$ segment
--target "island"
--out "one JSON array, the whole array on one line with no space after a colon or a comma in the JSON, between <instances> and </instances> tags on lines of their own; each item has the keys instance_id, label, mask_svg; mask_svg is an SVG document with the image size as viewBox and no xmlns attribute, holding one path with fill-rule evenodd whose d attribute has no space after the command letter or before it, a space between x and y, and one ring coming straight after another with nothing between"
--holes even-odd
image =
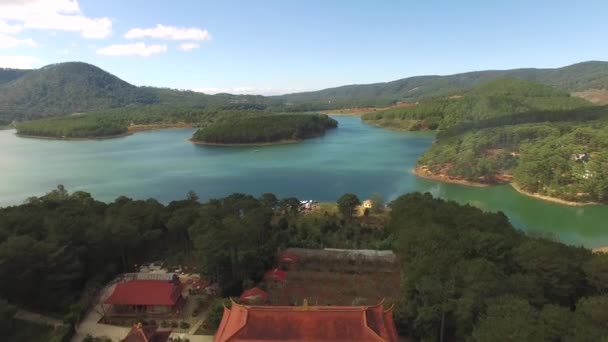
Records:
<instances>
[{"instance_id":1,"label":"island","mask_svg":"<svg viewBox=\"0 0 608 342\"><path fill-rule=\"evenodd\" d=\"M276 115L250 116L233 116L215 122L196 131L192 137L191 141L198 144L219 145L253 145L290 143L321 136L325 134L326 130L336 128L338 124L337 121L324 114L280 114Z\"/></svg>"}]
</instances>

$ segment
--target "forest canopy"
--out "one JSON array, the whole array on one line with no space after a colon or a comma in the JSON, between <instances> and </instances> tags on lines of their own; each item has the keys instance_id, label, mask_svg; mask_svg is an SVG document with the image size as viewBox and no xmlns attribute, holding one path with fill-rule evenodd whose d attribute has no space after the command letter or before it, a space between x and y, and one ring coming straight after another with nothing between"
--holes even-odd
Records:
<instances>
[{"instance_id":1,"label":"forest canopy","mask_svg":"<svg viewBox=\"0 0 608 342\"><path fill-rule=\"evenodd\" d=\"M434 198L429 194L410 194L399 197L389 204L391 210L382 228L336 213L321 215L301 214L291 203L299 203L297 198L277 199L273 194L264 194L257 198L249 195L237 194L201 203L192 191L185 199L163 204L153 199L139 200L121 197L110 203L99 202L86 192L69 193L62 185L44 196L29 198L24 204L0 209L0 296L9 302L0 301L9 310L13 305L30 310L63 314L68 322L74 322L87 307L96 290L119 273L133 271L133 265L152 260L164 260L169 263L191 262L209 279L219 282L225 296L240 294L244 284L260 280L264 272L273 265L277 251L288 247L393 249L399 257L402 274L402 294L396 299L395 320L401 335L428 340L438 339L488 341L504 333L518 341L525 340L546 341L595 340L606 335L608 254L594 254L590 250L528 235L513 228L504 214L484 212L474 207Z\"/></svg>"}]
</instances>

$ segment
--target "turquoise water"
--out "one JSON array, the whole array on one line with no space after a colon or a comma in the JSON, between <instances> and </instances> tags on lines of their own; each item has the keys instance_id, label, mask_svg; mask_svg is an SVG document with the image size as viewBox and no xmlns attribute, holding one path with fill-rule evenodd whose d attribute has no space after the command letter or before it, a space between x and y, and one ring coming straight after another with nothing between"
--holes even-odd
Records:
<instances>
[{"instance_id":1,"label":"turquoise water","mask_svg":"<svg viewBox=\"0 0 608 342\"><path fill-rule=\"evenodd\" d=\"M281 197L292 196L323 201L333 201L346 192L355 192L363 199L375 192L381 193L387 199L393 199L400 194L415 191L430 192L434 195L474 205L486 210L505 212L516 227L529 231L537 231L568 243L593 247L608 245L608 207L569 207L530 198L519 194L507 186L476 188L440 183L416 177L410 173L417 159L433 143L433 135L422 133L405 133L389 131L364 124L356 116L336 116L340 128L328 132L325 136L295 144L258 147L213 147L189 144L186 140L193 134L193 129L173 129L145 132L121 138L96 141L62 141L19 138L10 130L0 131L0 207L20 203L27 197L41 195L63 183L70 191L83 190L91 193L100 200L110 201L121 195L137 198L153 197L165 202L185 197L189 190L195 190L202 199L222 197L235 192L257 195L271 191Z\"/></svg>"}]
</instances>

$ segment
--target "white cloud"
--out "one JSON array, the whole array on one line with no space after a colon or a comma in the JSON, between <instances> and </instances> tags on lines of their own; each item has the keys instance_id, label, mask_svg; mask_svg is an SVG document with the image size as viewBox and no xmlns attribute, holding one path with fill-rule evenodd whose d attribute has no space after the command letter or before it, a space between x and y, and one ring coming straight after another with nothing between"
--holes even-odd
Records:
<instances>
[{"instance_id":1,"label":"white cloud","mask_svg":"<svg viewBox=\"0 0 608 342\"><path fill-rule=\"evenodd\" d=\"M22 26L17 24L12 25L7 23L6 21L0 20L0 33L7 33L12 34L20 32L22 30Z\"/></svg>"},{"instance_id":2,"label":"white cloud","mask_svg":"<svg viewBox=\"0 0 608 342\"><path fill-rule=\"evenodd\" d=\"M196 43L189 42L187 43L183 43L179 45L179 49L183 51L189 52L200 47L200 44Z\"/></svg>"},{"instance_id":3,"label":"white cloud","mask_svg":"<svg viewBox=\"0 0 608 342\"><path fill-rule=\"evenodd\" d=\"M139 42L140 43L128 44L122 44L112 45L96 50L97 54L111 56L135 56L148 57L152 55L157 54L163 53L167 51L167 45L146 45L145 43Z\"/></svg>"},{"instance_id":4,"label":"white cloud","mask_svg":"<svg viewBox=\"0 0 608 342\"><path fill-rule=\"evenodd\" d=\"M81 10L77 0L0 0L0 19L16 22L19 24L8 25L4 20L1 22L8 26L0 25L0 31L2 27L6 30L36 29L79 32L84 38L104 38L111 34L112 23L110 19L106 17L98 18L91 18L84 15Z\"/></svg>"},{"instance_id":5,"label":"white cloud","mask_svg":"<svg viewBox=\"0 0 608 342\"><path fill-rule=\"evenodd\" d=\"M20 46L24 46L35 47L37 46L36 42L31 39L20 39L0 33L0 48L10 48Z\"/></svg>"},{"instance_id":6,"label":"white cloud","mask_svg":"<svg viewBox=\"0 0 608 342\"><path fill-rule=\"evenodd\" d=\"M188 28L182 27L166 26L159 24L154 28L134 28L130 30L125 34L125 38L130 39L144 38L146 37L158 39L171 40L207 41L211 39L211 37L208 31L193 27Z\"/></svg>"},{"instance_id":7,"label":"white cloud","mask_svg":"<svg viewBox=\"0 0 608 342\"><path fill-rule=\"evenodd\" d=\"M25 69L29 69L33 68L34 64L38 63L38 59L28 56L0 56L0 67L5 68Z\"/></svg>"},{"instance_id":8,"label":"white cloud","mask_svg":"<svg viewBox=\"0 0 608 342\"><path fill-rule=\"evenodd\" d=\"M207 94L212 94L225 93L237 95L260 95L269 96L287 94L297 92L309 91L311 89L299 88L273 88L271 87L263 88L248 86L244 86L240 87L206 87L193 89L193 91L199 92Z\"/></svg>"}]
</instances>

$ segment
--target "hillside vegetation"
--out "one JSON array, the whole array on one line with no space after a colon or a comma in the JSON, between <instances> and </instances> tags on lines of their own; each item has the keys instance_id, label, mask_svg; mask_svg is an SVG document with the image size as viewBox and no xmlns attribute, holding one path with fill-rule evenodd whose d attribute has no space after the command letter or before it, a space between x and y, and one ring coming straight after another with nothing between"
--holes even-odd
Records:
<instances>
[{"instance_id":1,"label":"hillside vegetation","mask_svg":"<svg viewBox=\"0 0 608 342\"><path fill-rule=\"evenodd\" d=\"M462 96L456 97L438 98L422 101L414 106L391 109L365 114L362 118L370 123L382 126L409 130L434 129L445 130L460 125L469 125L483 120L496 119L500 117L521 113L569 110L592 105L583 99L576 98L547 86L509 78L501 78L483 84Z\"/></svg>"},{"instance_id":2,"label":"hillside vegetation","mask_svg":"<svg viewBox=\"0 0 608 342\"><path fill-rule=\"evenodd\" d=\"M230 116L260 115L261 112L251 111L208 110L196 107L188 106L157 105L131 106L86 114L36 120L16 124L17 134L25 136L31 136L55 138L98 138L119 135L127 133L130 125L172 124L179 123L186 123L199 126L207 125L214 120Z\"/></svg>"},{"instance_id":3,"label":"hillside vegetation","mask_svg":"<svg viewBox=\"0 0 608 342\"><path fill-rule=\"evenodd\" d=\"M367 122L383 126L410 130L438 129L437 139L430 149L418 160L417 174L445 181L466 181L489 184L508 182L514 182L523 191L573 202L608 202L608 107L600 107L547 86L514 79L500 79L483 84L458 98L441 98L423 101L416 106L375 112L362 116Z\"/></svg>"},{"instance_id":4,"label":"hillside vegetation","mask_svg":"<svg viewBox=\"0 0 608 342\"><path fill-rule=\"evenodd\" d=\"M22 76L4 84L0 85L0 120L7 122L14 120L25 120L58 115L92 111L123 106L133 103L146 104L155 103L159 101L157 96L151 92L134 86L94 66L83 63L62 63L26 72Z\"/></svg>"},{"instance_id":5,"label":"hillside vegetation","mask_svg":"<svg viewBox=\"0 0 608 342\"><path fill-rule=\"evenodd\" d=\"M323 135L327 129L333 128L337 127L337 121L328 117L327 115L307 114L292 114L290 115L277 115L255 116L231 116L216 122L195 132L192 138L193 141L215 144L244 144L267 143L286 141L296 141Z\"/></svg>"},{"instance_id":6,"label":"hillside vegetation","mask_svg":"<svg viewBox=\"0 0 608 342\"><path fill-rule=\"evenodd\" d=\"M478 71L445 76L417 76L389 82L359 85L350 85L310 92L290 94L276 97L293 106L311 110L340 108L345 107L382 107L399 102L414 102L433 97L441 97L457 94L461 94L483 83L499 78L513 78L545 84L566 92L577 92L589 89L608 89L608 62L590 61L553 69L522 69Z\"/></svg>"},{"instance_id":7,"label":"hillside vegetation","mask_svg":"<svg viewBox=\"0 0 608 342\"><path fill-rule=\"evenodd\" d=\"M37 119L93 112L105 112L112 109L128 107L137 110L138 106L160 105L186 109L193 108L206 111L223 110L257 110L266 109L271 105L280 106L278 101L260 96L241 96L227 94L209 95L191 91L182 91L162 88L144 87L136 87L97 67L86 63L70 62L51 65L35 70L18 70L6 69L0 70L0 125L5 125L15 121L20 122ZM116 111L108 111L113 115Z\"/></svg>"}]
</instances>

